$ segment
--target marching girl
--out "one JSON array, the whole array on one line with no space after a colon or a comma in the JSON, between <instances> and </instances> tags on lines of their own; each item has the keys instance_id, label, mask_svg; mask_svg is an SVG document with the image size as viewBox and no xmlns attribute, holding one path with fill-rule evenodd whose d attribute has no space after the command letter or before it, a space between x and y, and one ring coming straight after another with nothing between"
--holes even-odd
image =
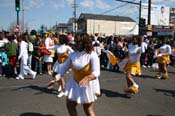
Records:
<instances>
[{"instance_id":1,"label":"marching girl","mask_svg":"<svg viewBox=\"0 0 175 116\"><path fill-rule=\"evenodd\" d=\"M126 73L125 72L126 76L126 79L128 87L129 88L125 89L125 92L131 94L136 94L138 91L138 86L134 80L132 76L132 74L137 74L141 75L140 60L141 52L142 54L141 45L142 41L140 37L138 36L134 36L132 39L130 46L128 48L128 57L124 59L126 63L125 62L124 70Z\"/></svg>"},{"instance_id":2,"label":"marching girl","mask_svg":"<svg viewBox=\"0 0 175 116\"><path fill-rule=\"evenodd\" d=\"M138 36L133 36L135 37L131 38L130 43L128 45L128 49L126 57L123 59L127 60L126 59L128 60L127 65L130 61L130 63L133 63L131 70L131 75L139 75L139 77L142 73L141 69L141 65L139 61L137 60L140 59L141 55L140 57L140 51L142 55L142 40L143 40L142 38Z\"/></svg>"},{"instance_id":3,"label":"marching girl","mask_svg":"<svg viewBox=\"0 0 175 116\"><path fill-rule=\"evenodd\" d=\"M158 63L159 69L159 73L156 75L156 79L157 78L167 79L168 77L167 65L170 63L170 56L172 49L171 51L171 46L167 44L167 43L166 39L168 38L163 37L162 40L162 45L155 51L155 55L154 58L156 58L156 62Z\"/></svg>"},{"instance_id":4,"label":"marching girl","mask_svg":"<svg viewBox=\"0 0 175 116\"><path fill-rule=\"evenodd\" d=\"M53 67L53 72L54 70L53 77L54 79L57 73L64 64L64 63L67 59L69 54L73 52L74 52L72 48L71 47L67 45L68 41L67 36L65 35L59 35L59 45L55 45L55 50L57 55L57 59L58 58ZM60 97L64 96L64 91L65 81L63 75L60 80L60 85L61 83L60 88L61 86L61 92L56 96ZM52 88L52 85L48 85L48 89Z\"/></svg>"},{"instance_id":5,"label":"marching girl","mask_svg":"<svg viewBox=\"0 0 175 116\"><path fill-rule=\"evenodd\" d=\"M66 73L69 69L70 68L72 68L73 74L66 84L65 89L65 94L67 97L67 108L70 116L77 116L77 112L76 108L77 104L82 104L83 106L84 111L87 116L95 116L94 109L94 103L97 99L97 94L100 94L100 89L99 82L98 78L100 74L100 64L99 59L97 55L93 50L93 47L92 42L89 35L87 34L79 34L75 36L76 51L70 54L68 58L61 69L59 70L55 80L50 81L50 84L54 84L56 81L60 80L61 76Z\"/></svg>"}]
</instances>

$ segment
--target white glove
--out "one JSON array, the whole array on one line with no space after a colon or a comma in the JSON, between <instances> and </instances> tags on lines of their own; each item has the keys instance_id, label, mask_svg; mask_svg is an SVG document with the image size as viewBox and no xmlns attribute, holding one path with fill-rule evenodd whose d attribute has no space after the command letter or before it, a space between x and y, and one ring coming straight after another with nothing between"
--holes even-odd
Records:
<instances>
[{"instance_id":1,"label":"white glove","mask_svg":"<svg viewBox=\"0 0 175 116\"><path fill-rule=\"evenodd\" d=\"M157 55L154 55L153 58L157 58Z\"/></svg>"},{"instance_id":2,"label":"white glove","mask_svg":"<svg viewBox=\"0 0 175 116\"><path fill-rule=\"evenodd\" d=\"M22 59L20 58L22 57L18 57L18 60Z\"/></svg>"},{"instance_id":3,"label":"white glove","mask_svg":"<svg viewBox=\"0 0 175 116\"><path fill-rule=\"evenodd\" d=\"M157 57L161 57L162 55L163 54L158 54Z\"/></svg>"}]
</instances>

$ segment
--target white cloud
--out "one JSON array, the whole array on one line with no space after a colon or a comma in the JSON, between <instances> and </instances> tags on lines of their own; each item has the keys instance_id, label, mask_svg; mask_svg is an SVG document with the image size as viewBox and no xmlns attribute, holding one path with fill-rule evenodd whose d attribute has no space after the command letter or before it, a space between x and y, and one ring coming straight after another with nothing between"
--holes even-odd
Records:
<instances>
[{"instance_id":1,"label":"white cloud","mask_svg":"<svg viewBox=\"0 0 175 116\"><path fill-rule=\"evenodd\" d=\"M152 3L160 3L164 1L165 0L153 0Z\"/></svg>"},{"instance_id":2,"label":"white cloud","mask_svg":"<svg viewBox=\"0 0 175 116\"><path fill-rule=\"evenodd\" d=\"M74 3L74 0L64 0L67 5L70 5Z\"/></svg>"},{"instance_id":3,"label":"white cloud","mask_svg":"<svg viewBox=\"0 0 175 116\"><path fill-rule=\"evenodd\" d=\"M175 0L166 0L170 2L175 2Z\"/></svg>"},{"instance_id":4,"label":"white cloud","mask_svg":"<svg viewBox=\"0 0 175 116\"><path fill-rule=\"evenodd\" d=\"M85 0L81 2L80 1L80 5L84 7L91 8L94 6L94 2L91 0Z\"/></svg>"},{"instance_id":5,"label":"white cloud","mask_svg":"<svg viewBox=\"0 0 175 116\"><path fill-rule=\"evenodd\" d=\"M24 8L28 10L34 8L39 8L43 6L44 4L45 3L41 0L34 0L26 1L24 0Z\"/></svg>"},{"instance_id":6,"label":"white cloud","mask_svg":"<svg viewBox=\"0 0 175 116\"><path fill-rule=\"evenodd\" d=\"M80 5L86 8L88 8L92 9L93 7L93 9L97 8L103 10L108 9L112 8L111 7L108 3L103 0L85 0L81 2L80 1Z\"/></svg>"},{"instance_id":7,"label":"white cloud","mask_svg":"<svg viewBox=\"0 0 175 116\"><path fill-rule=\"evenodd\" d=\"M5 8L14 7L16 5L11 1L1 1L0 5L0 9L1 7Z\"/></svg>"},{"instance_id":8,"label":"white cloud","mask_svg":"<svg viewBox=\"0 0 175 116\"><path fill-rule=\"evenodd\" d=\"M42 2L44 1L41 0L31 0L29 1L29 5L32 9L32 7L39 8L41 5L42 7Z\"/></svg>"},{"instance_id":9,"label":"white cloud","mask_svg":"<svg viewBox=\"0 0 175 116\"><path fill-rule=\"evenodd\" d=\"M166 2L175 2L175 0L152 0L153 3L157 3Z\"/></svg>"},{"instance_id":10,"label":"white cloud","mask_svg":"<svg viewBox=\"0 0 175 116\"><path fill-rule=\"evenodd\" d=\"M107 3L102 0L96 0L95 4L97 8L102 9L108 9L112 7Z\"/></svg>"},{"instance_id":11,"label":"white cloud","mask_svg":"<svg viewBox=\"0 0 175 116\"><path fill-rule=\"evenodd\" d=\"M161 4L164 5L162 4L174 3L175 5L175 0L152 0L153 5L154 4L159 3L157 4ZM145 0L147 1L143 1L147 3L149 1Z\"/></svg>"},{"instance_id":12,"label":"white cloud","mask_svg":"<svg viewBox=\"0 0 175 116\"><path fill-rule=\"evenodd\" d=\"M53 8L57 8L56 9L65 7L64 1L62 0L63 1L54 0L50 0L49 2L48 0L48 5Z\"/></svg>"}]
</instances>

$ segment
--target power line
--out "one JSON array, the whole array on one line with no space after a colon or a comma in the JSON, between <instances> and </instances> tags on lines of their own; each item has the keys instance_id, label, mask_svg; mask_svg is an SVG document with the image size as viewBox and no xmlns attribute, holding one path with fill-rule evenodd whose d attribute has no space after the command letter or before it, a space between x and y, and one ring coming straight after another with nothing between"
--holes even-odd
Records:
<instances>
[{"instance_id":1,"label":"power line","mask_svg":"<svg viewBox=\"0 0 175 116\"><path fill-rule=\"evenodd\" d=\"M138 5L139 5L141 4L134 1L136 0L132 1L122 0L116 0L116 1L128 3Z\"/></svg>"},{"instance_id":2,"label":"power line","mask_svg":"<svg viewBox=\"0 0 175 116\"><path fill-rule=\"evenodd\" d=\"M126 3L120 6L115 7L112 9L106 11L100 14L103 14L101 15L106 14L112 11L125 6L131 2L127 2L129 3ZM135 2L137 0L132 1Z\"/></svg>"},{"instance_id":3,"label":"power line","mask_svg":"<svg viewBox=\"0 0 175 116\"><path fill-rule=\"evenodd\" d=\"M139 11L137 10L135 10L131 12L128 12L124 11L120 13L124 15L122 16L127 16L131 14L133 14Z\"/></svg>"},{"instance_id":4,"label":"power line","mask_svg":"<svg viewBox=\"0 0 175 116\"><path fill-rule=\"evenodd\" d=\"M117 9L122 7L128 4L129 3L126 3L120 6L118 6L110 10L106 11L100 14L105 14Z\"/></svg>"}]
</instances>

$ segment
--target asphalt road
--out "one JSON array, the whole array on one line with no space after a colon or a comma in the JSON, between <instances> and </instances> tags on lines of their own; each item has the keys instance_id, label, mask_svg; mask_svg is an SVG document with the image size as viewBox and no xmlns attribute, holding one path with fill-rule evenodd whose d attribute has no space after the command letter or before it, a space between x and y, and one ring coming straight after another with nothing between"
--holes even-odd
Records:
<instances>
[{"instance_id":1,"label":"asphalt road","mask_svg":"<svg viewBox=\"0 0 175 116\"><path fill-rule=\"evenodd\" d=\"M125 94L123 90L126 86L125 76L121 71L120 73L101 70L101 76L99 77L101 89L102 96L98 98L95 104L95 110L96 116L175 116L175 74L172 73L175 72L175 68L170 66L169 69L169 78L166 80L156 79L153 77L157 70L149 69L143 69L143 77L133 77L139 85L140 89L139 93L129 98ZM56 97L57 93L57 89L58 85L57 85L51 90L47 90L46 86L48 82L51 78L49 75L45 74L43 75L38 75L35 80L30 79L27 75L28 78L24 80L17 80L13 78L8 79L4 77L0 78L0 116L69 116L66 108L66 97L58 98ZM85 116L82 106L78 105L77 107L79 116ZM66 80L67 80L70 74L66 74Z\"/></svg>"}]
</instances>

